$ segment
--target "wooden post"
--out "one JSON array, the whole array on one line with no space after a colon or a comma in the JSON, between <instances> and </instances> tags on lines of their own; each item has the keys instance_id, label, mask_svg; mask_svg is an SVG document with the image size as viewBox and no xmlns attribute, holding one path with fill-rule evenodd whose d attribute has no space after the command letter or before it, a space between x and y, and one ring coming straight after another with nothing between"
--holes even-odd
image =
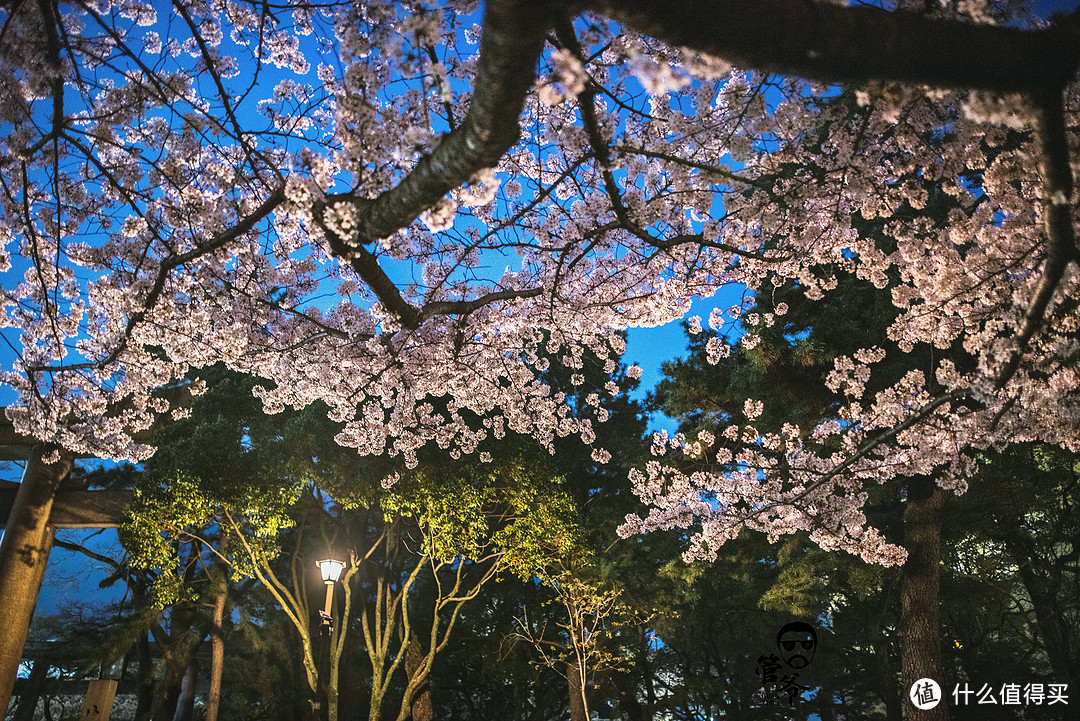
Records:
<instances>
[{"instance_id":1,"label":"wooden post","mask_svg":"<svg viewBox=\"0 0 1080 721\"><path fill-rule=\"evenodd\" d=\"M104 721L110 717L118 684L116 680L106 679L90 680L79 721Z\"/></svg>"},{"instance_id":2,"label":"wooden post","mask_svg":"<svg viewBox=\"0 0 1080 721\"><path fill-rule=\"evenodd\" d=\"M4 629L0 636L0 710L6 710L10 704L14 685L53 539L53 528L48 524L53 501L60 484L72 467L72 456L61 451L51 444L38 444L31 452L0 546L0 629Z\"/></svg>"}]
</instances>

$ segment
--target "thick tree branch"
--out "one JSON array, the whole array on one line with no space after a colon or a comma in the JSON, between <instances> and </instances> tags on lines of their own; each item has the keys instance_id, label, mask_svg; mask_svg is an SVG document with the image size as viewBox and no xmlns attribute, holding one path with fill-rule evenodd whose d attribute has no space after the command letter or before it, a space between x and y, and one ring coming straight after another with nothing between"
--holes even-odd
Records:
<instances>
[{"instance_id":1,"label":"thick tree branch","mask_svg":"<svg viewBox=\"0 0 1080 721\"><path fill-rule=\"evenodd\" d=\"M741 67L831 82L880 80L919 83L935 86L1017 91L1046 87L1059 88L1073 78L1080 63L1080 39L1074 29L1026 30L930 18L911 12L889 12L873 7L846 7L810 0L610 0L594 0L586 5L635 29L672 44L715 55Z\"/></svg>"},{"instance_id":2,"label":"thick tree branch","mask_svg":"<svg viewBox=\"0 0 1080 721\"><path fill-rule=\"evenodd\" d=\"M54 546L69 551L79 553L110 567L115 571L119 571L124 567L121 563L110 557L95 552L85 546L75 543L69 542L58 538L54 540Z\"/></svg>"},{"instance_id":3,"label":"thick tree branch","mask_svg":"<svg viewBox=\"0 0 1080 721\"><path fill-rule=\"evenodd\" d=\"M437 148L427 156L396 186L370 201L351 194L334 196L333 200L353 203L359 212L358 225L355 236L347 239L330 232L331 245L336 253L350 260L356 255L358 246L389 236L413 222L420 214L480 170L495 166L506 151L516 143L520 135L519 118L526 96L534 82L538 58L557 3L513 0L492 0L486 3L477 74L470 108L461 126L444 137ZM316 207L316 218L322 222L324 207Z\"/></svg>"},{"instance_id":4,"label":"thick tree branch","mask_svg":"<svg viewBox=\"0 0 1080 721\"><path fill-rule=\"evenodd\" d=\"M426 319L437 315L460 314L468 314L491 303L502 301L536 297L543 293L543 288L538 287L529 289L515 290L494 291L471 300L451 301L436 301L425 304L420 319Z\"/></svg>"},{"instance_id":5,"label":"thick tree branch","mask_svg":"<svg viewBox=\"0 0 1080 721\"><path fill-rule=\"evenodd\" d=\"M1058 89L1074 74L1080 61L1080 45L1074 32L1065 30L1028 31L929 18L910 12L888 12L873 8L847 8L806 0L727 0L719 5L698 0L676 0L672 2L595 0L574 8L595 9L672 44L714 54L743 66L825 80L890 80L1002 90ZM315 206L315 217L328 236L333 252L349 261L387 309L397 315L404 327L413 328L434 315L456 312L452 303L416 307L406 300L365 245L399 231L477 171L494 165L519 137L518 117L535 76L535 67L546 33L564 8L560 2L519 3L512 0L492 0L485 5L484 32L473 101L463 124L452 132L395 187L370 200L353 193L333 195ZM640 237L644 234L630 219L607 167L609 150L599 132L590 102L597 88L590 86L579 97L583 119L617 216L626 228ZM335 203L346 203L357 213L351 237L343 237L327 225L326 210ZM566 21L557 26L559 41L581 58L582 50ZM725 172L727 179L747 181Z\"/></svg>"},{"instance_id":6,"label":"thick tree branch","mask_svg":"<svg viewBox=\"0 0 1080 721\"><path fill-rule=\"evenodd\" d=\"M1033 298L1026 310L1017 332L1014 348L1008 362L1000 372L995 382L997 388L1003 388L1016 372L1028 343L1043 323L1046 310L1070 262L1076 262L1079 258L1072 218L1073 200L1073 182L1061 90L1055 89L1036 94L1033 98L1037 105L1035 137L1038 168L1043 187L1042 214L1047 247L1045 265Z\"/></svg>"},{"instance_id":7,"label":"thick tree branch","mask_svg":"<svg viewBox=\"0 0 1080 721\"><path fill-rule=\"evenodd\" d=\"M394 282L386 275L374 254L360 246L346 252L353 268L364 281L386 309L396 315L402 325L407 328L417 328L420 323L420 311L403 297Z\"/></svg>"},{"instance_id":8,"label":"thick tree branch","mask_svg":"<svg viewBox=\"0 0 1080 721\"><path fill-rule=\"evenodd\" d=\"M513 0L493 0L486 2L478 68L471 105L462 125L444 137L432 154L425 156L401 183L372 200L348 193L331 196L313 208L316 220L326 233L334 253L348 260L387 309L396 314L405 327L414 328L433 313L423 311L408 303L379 265L376 257L363 246L381 238L387 237L410 224L424 211L480 170L495 166L503 155L520 137L519 117L535 77L537 63L556 3L532 3ZM357 211L356 230L352 237L344 238L326 226L326 209L335 203L349 203ZM437 312L461 312L444 309Z\"/></svg>"}]
</instances>

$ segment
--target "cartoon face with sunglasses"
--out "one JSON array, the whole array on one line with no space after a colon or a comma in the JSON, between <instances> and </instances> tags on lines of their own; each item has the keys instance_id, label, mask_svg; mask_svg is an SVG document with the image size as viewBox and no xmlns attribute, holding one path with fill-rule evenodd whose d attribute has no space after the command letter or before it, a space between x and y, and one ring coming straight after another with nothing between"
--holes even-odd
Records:
<instances>
[{"instance_id":1,"label":"cartoon face with sunglasses","mask_svg":"<svg viewBox=\"0 0 1080 721\"><path fill-rule=\"evenodd\" d=\"M795 621L787 624L781 628L777 636L777 646L785 663L793 669L802 669L809 665L813 657L816 646L816 632L812 626L804 622Z\"/></svg>"}]
</instances>

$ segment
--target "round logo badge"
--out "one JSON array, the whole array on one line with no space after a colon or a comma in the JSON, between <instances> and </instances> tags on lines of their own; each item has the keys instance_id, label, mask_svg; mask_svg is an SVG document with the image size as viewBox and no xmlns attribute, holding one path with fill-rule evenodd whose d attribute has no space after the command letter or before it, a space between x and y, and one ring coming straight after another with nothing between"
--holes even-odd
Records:
<instances>
[{"instance_id":1,"label":"round logo badge","mask_svg":"<svg viewBox=\"0 0 1080 721\"><path fill-rule=\"evenodd\" d=\"M909 697L913 705L920 710L927 710L935 708L941 702L941 689L938 683L932 679L928 678L922 678L915 682L912 686L909 692Z\"/></svg>"}]
</instances>

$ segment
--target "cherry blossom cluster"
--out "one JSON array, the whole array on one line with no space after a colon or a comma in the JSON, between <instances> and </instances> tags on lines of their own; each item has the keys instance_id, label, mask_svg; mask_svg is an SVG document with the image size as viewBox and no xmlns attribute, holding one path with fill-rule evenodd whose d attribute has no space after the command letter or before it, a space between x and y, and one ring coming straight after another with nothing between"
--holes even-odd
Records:
<instances>
[{"instance_id":1,"label":"cherry blossom cluster","mask_svg":"<svg viewBox=\"0 0 1080 721\"><path fill-rule=\"evenodd\" d=\"M782 434L760 434L752 422L762 411L756 402L703 438L656 437L652 451L663 458L635 471L631 479L648 512L627 517L623 535L673 527L694 530L686 558L715 558L718 548L745 527L762 531L772 538L804 529L823 548L840 548L881 564L901 563L905 554L865 524L866 485L929 474L943 487L962 494L979 451L1018 442L1045 442L1080 450L1078 307L1073 301L1079 280L1075 263L1066 269L1048 305L1045 321L1022 349L1017 341L1048 264L1041 181L1037 169L1032 113L1021 98L989 99L979 94L879 87L827 102L791 94L777 106L771 128L779 147L748 162L738 173L754 183L753 193L725 197L725 222L753 216L755 235L772 241L752 246L779 259L770 264L742 260L730 274L764 295L775 285L790 284L817 300L836 288L839 273L853 274L890 294L898 313L880 344L837 359L821 383L844 400L833 417L810 429L788 424ZM757 343L756 333L776 319L735 308L715 313L710 325L719 332L705 346L709 362L717 363L736 345L749 350ZM868 392L879 366L917 366L883 390ZM1076 129L1080 97L1074 85L1066 96L1066 126ZM701 320L691 318L689 332L701 333ZM1022 354L1013 373L1009 361Z\"/></svg>"},{"instance_id":2,"label":"cherry blossom cluster","mask_svg":"<svg viewBox=\"0 0 1080 721\"><path fill-rule=\"evenodd\" d=\"M460 171L443 150L462 139L463 156L485 141L470 125L470 108L504 96L503 58L482 58L509 31L501 25L546 3L378 1L267 7L223 0L177 0L167 13L149 2L96 0L60 6L26 3L0 13L0 143L1 326L19 357L0 377L20 399L7 412L19 431L77 452L138 460L153 452L137 434L182 412L173 389L198 393L198 369L219 363L264 379L256 391L269 412L321 402L343 427L337 441L362 453L402 455L409 462L429 443L460 455L508 432L529 434L550 448L557 437L574 435L591 445L615 383L577 409L541 380L551 363L562 364L580 385L586 357L614 370L625 328L660 325L685 316L692 300L740 283L751 297L787 283L814 300L836 290L836 272L853 273L890 292L899 314L880 343L838 362L823 384L850 399L829 423L776 436L756 433L757 405L712 438L667 439L656 448L712 458L714 468L687 473L658 460L632 478L649 510L625 528L698 527L691 554L707 556L745 525L775 535L805 528L820 543L891 563L900 556L864 523L865 484L924 472L960 490L974 450L1031 439L1078 446L1076 264L1044 293L1048 248L1032 110L1021 100L989 94L876 84L845 89L736 69L721 59L661 42L598 15L553 19L536 58L525 57L526 82L517 141L488 164ZM754 329L786 312L748 313L751 302L712 314L710 328L741 330L709 340L714 361L758 342ZM886 344L893 354L934 347L937 360L886 391L867 394ZM391 193L427 200L398 223L380 200ZM421 181L444 175L460 179L434 200ZM983 23L998 17L978 1L963 11ZM1066 127L1077 128L1075 86L1066 96ZM721 440L739 440L740 453L724 458Z\"/></svg>"}]
</instances>

